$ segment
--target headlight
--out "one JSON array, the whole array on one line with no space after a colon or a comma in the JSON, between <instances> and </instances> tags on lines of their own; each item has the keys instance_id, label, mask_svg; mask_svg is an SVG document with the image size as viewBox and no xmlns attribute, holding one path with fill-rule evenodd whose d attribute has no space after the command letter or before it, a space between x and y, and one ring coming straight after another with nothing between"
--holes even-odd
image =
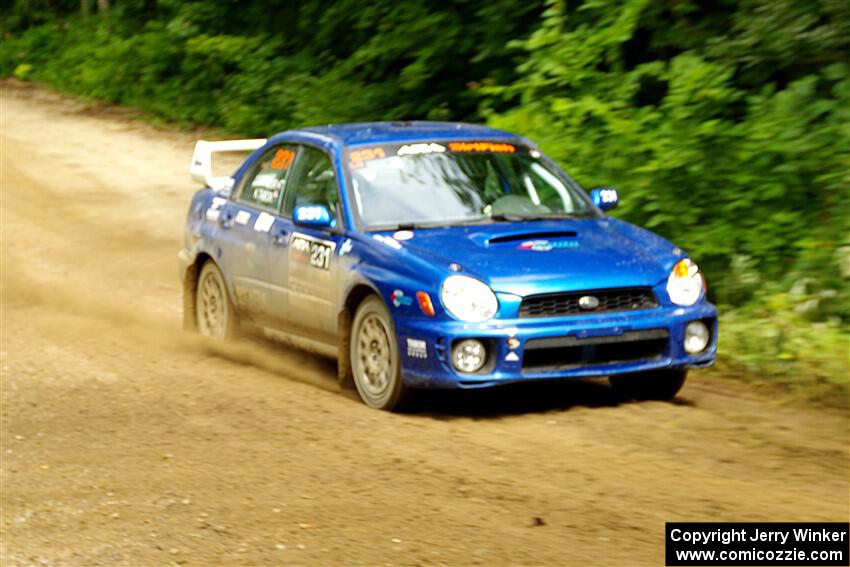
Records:
<instances>
[{"instance_id":1,"label":"headlight","mask_svg":"<svg viewBox=\"0 0 850 567\"><path fill-rule=\"evenodd\" d=\"M672 302L678 305L689 306L697 302L704 290L704 281L697 265L689 259L684 259L675 264L668 278L667 287L668 294Z\"/></svg>"},{"instance_id":2,"label":"headlight","mask_svg":"<svg viewBox=\"0 0 850 567\"><path fill-rule=\"evenodd\" d=\"M451 275L443 282L441 293L442 303L453 316L463 321L470 322L482 322L490 319L495 315L498 308L498 302L494 293L486 284L472 277L461 275Z\"/></svg>"}]
</instances>

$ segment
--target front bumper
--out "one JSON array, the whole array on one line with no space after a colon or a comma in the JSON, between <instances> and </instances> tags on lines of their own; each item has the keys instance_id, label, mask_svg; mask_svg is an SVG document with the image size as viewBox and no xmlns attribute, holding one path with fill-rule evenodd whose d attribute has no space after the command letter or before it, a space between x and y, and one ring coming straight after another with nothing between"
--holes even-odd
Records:
<instances>
[{"instance_id":1,"label":"front bumper","mask_svg":"<svg viewBox=\"0 0 850 567\"><path fill-rule=\"evenodd\" d=\"M710 366L716 357L718 329L716 307L704 301L691 307L669 306L631 312L549 318L521 318L505 320L496 319L480 324L431 319L399 317L396 322L404 381L408 386L439 388L473 388L529 380L602 376L670 368L689 368ZM454 341L472 337L484 341L488 348L488 362L480 372L463 374L451 365L451 349ZM683 348L685 325L694 320L702 320L711 331L710 343L702 353L688 355ZM509 348L508 338L518 338L519 346L513 349ZM648 346L646 352L634 348L638 339ZM546 357L540 357L540 345L547 346ZM560 352L565 354L565 359L559 363Z\"/></svg>"}]
</instances>

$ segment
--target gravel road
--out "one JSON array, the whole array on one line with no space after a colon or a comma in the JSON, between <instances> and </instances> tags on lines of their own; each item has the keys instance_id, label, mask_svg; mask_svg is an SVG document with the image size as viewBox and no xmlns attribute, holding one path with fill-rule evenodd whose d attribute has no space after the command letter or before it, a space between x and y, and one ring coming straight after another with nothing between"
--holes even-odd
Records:
<instances>
[{"instance_id":1,"label":"gravel road","mask_svg":"<svg viewBox=\"0 0 850 567\"><path fill-rule=\"evenodd\" d=\"M488 392L432 395L410 414L396 415L371 410L336 386L334 364L264 343L215 346L182 332L176 262L188 200L195 189L187 173L194 135L154 128L117 110L90 105L26 84L2 82L2 202L2 440L2 565L662 565L665 521L848 521L848 417L840 411L782 404L739 383L695 373L675 403L618 403L604 382L531 385Z\"/></svg>"}]
</instances>

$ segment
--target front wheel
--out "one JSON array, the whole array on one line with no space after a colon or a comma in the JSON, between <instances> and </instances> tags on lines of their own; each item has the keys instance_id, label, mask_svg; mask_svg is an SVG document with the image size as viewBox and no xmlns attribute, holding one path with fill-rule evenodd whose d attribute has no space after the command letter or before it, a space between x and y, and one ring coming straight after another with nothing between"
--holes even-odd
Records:
<instances>
[{"instance_id":1,"label":"front wheel","mask_svg":"<svg viewBox=\"0 0 850 567\"><path fill-rule=\"evenodd\" d=\"M610 376L609 381L616 392L623 397L641 400L672 400L683 386L687 375L687 371L678 369L616 376Z\"/></svg>"},{"instance_id":2,"label":"front wheel","mask_svg":"<svg viewBox=\"0 0 850 567\"><path fill-rule=\"evenodd\" d=\"M389 311L383 302L376 296L370 296L362 302L356 311L352 326L350 345L350 362L355 385L362 400L370 407L389 411L399 409L409 396L409 389L403 384L397 337L394 330Z\"/></svg>"}]
</instances>

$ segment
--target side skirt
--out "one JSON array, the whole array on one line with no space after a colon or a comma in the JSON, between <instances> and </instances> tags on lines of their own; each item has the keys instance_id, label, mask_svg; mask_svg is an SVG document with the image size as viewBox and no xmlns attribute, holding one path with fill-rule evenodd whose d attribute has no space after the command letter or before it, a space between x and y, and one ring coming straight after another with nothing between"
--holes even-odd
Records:
<instances>
[{"instance_id":1,"label":"side skirt","mask_svg":"<svg viewBox=\"0 0 850 567\"><path fill-rule=\"evenodd\" d=\"M276 329L272 329L264 326L259 327L264 336L270 339L313 353L330 358L337 359L339 354L337 345L330 345L324 342L298 335L287 333Z\"/></svg>"}]
</instances>

